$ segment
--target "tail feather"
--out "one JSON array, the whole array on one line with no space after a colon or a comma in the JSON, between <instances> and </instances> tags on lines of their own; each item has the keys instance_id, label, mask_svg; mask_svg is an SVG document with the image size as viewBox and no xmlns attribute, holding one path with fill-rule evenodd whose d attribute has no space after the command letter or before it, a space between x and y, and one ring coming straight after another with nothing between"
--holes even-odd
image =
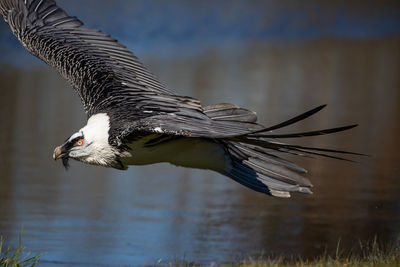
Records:
<instances>
[{"instance_id":1,"label":"tail feather","mask_svg":"<svg viewBox=\"0 0 400 267\"><path fill-rule=\"evenodd\" d=\"M246 168L246 166L237 161L234 160L232 170L224 174L231 178L237 182L245 186L258 192L264 193L275 196L280 197L290 197L290 193L286 191L278 190L273 189L268 187L261 181L256 178L258 176L250 168Z\"/></svg>"},{"instance_id":2,"label":"tail feather","mask_svg":"<svg viewBox=\"0 0 400 267\"><path fill-rule=\"evenodd\" d=\"M341 160L353 162L352 160L342 157L331 155L326 153L339 154L345 154L349 155L366 156L363 154L339 150L337 150L326 148L307 147L303 146L289 144L276 142L272 140L264 139L256 139L243 137L235 140L243 143L255 145L262 148L273 150L280 152L288 153L297 155L301 156L305 156L306 154L338 159ZM319 153L321 152L327 152L325 153Z\"/></svg>"},{"instance_id":3,"label":"tail feather","mask_svg":"<svg viewBox=\"0 0 400 267\"><path fill-rule=\"evenodd\" d=\"M313 186L308 179L301 175L307 172L302 168L286 160L257 151L255 147L248 146L247 144L242 144L229 141L224 143L231 157L231 168L226 172L224 174L238 182L254 190L278 197L290 197L290 192L312 193L308 188Z\"/></svg>"},{"instance_id":4,"label":"tail feather","mask_svg":"<svg viewBox=\"0 0 400 267\"><path fill-rule=\"evenodd\" d=\"M261 159L252 157L248 160L242 161L247 165L251 167L259 173L265 174L275 180L278 180L288 184L305 186L310 188L312 185L310 181L297 173L290 170L286 169L281 166L266 162Z\"/></svg>"},{"instance_id":5,"label":"tail feather","mask_svg":"<svg viewBox=\"0 0 400 267\"><path fill-rule=\"evenodd\" d=\"M251 137L255 137L274 138L281 138L279 139L286 138L293 138L300 137L315 136L329 134L343 131L351 129L358 126L357 124L353 124L355 125L351 125L333 128L326 129L314 131L310 131L298 133L286 134L250 134L245 136Z\"/></svg>"},{"instance_id":6,"label":"tail feather","mask_svg":"<svg viewBox=\"0 0 400 267\"><path fill-rule=\"evenodd\" d=\"M326 148L312 147L308 147L304 146L281 143L270 141L268 141L272 144L273 144L284 147L285 146L291 148L296 148L305 150L309 150L326 152L342 154L354 155L361 156L367 156L367 155L359 153L346 151L333 149Z\"/></svg>"},{"instance_id":7,"label":"tail feather","mask_svg":"<svg viewBox=\"0 0 400 267\"><path fill-rule=\"evenodd\" d=\"M246 186L256 191L279 197L290 197L290 192L301 191L300 186L283 182L258 172L244 162L238 159L233 159L232 163L232 167L230 171L225 174L241 184ZM304 192L307 193L312 193L310 192Z\"/></svg>"},{"instance_id":8,"label":"tail feather","mask_svg":"<svg viewBox=\"0 0 400 267\"><path fill-rule=\"evenodd\" d=\"M325 105L321 105L317 107L299 115L295 117L278 124L271 126L267 128L264 128L255 132L253 132L253 134L258 133L270 131L282 128L293 124L303 120L313 115L321 110L326 107L326 103Z\"/></svg>"},{"instance_id":9,"label":"tail feather","mask_svg":"<svg viewBox=\"0 0 400 267\"><path fill-rule=\"evenodd\" d=\"M303 174L307 173L307 170L285 159L283 159L277 156L278 155L270 154L271 150L266 151L268 150L250 144L240 143L234 143L235 148L236 147L245 153L247 153L248 156L253 157L261 158L266 161L272 163L279 165L280 165L298 173Z\"/></svg>"},{"instance_id":10,"label":"tail feather","mask_svg":"<svg viewBox=\"0 0 400 267\"><path fill-rule=\"evenodd\" d=\"M246 164L248 162L243 162L239 160L234 160L232 165L232 169L228 172L224 174L243 185L244 185L256 191L278 197L291 197L290 192L298 192L311 194L312 193L308 187L301 186L297 184L289 183L275 179L253 169L253 167Z\"/></svg>"},{"instance_id":11,"label":"tail feather","mask_svg":"<svg viewBox=\"0 0 400 267\"><path fill-rule=\"evenodd\" d=\"M327 148L310 147L277 142L276 139L324 135L348 130L358 125L351 125L314 131L284 134L266 133L274 130L279 129L303 120L313 115L324 108L327 105L322 105L308 111L288 120L270 127L265 127L256 123L257 118L254 112L240 108L231 104L218 104L212 106L206 107L204 111L209 117L216 121L221 120L242 125L248 128L250 132L244 135L218 140L223 144L231 159L231 163L230 168L223 173L238 182L254 190L278 197L290 197L290 192L312 193L310 189L312 186L311 182L304 176L308 171L292 162L291 162L276 155L277 152L291 154L304 157L312 157L319 156L354 162L353 160L344 157L341 155L361 155L363 154Z\"/></svg>"},{"instance_id":12,"label":"tail feather","mask_svg":"<svg viewBox=\"0 0 400 267\"><path fill-rule=\"evenodd\" d=\"M330 155L325 153L321 153L310 151L294 148L292 149L301 152L302 152L313 155L320 156L324 157L329 158L340 160L356 163L357 163L356 161L346 158L333 155Z\"/></svg>"}]
</instances>

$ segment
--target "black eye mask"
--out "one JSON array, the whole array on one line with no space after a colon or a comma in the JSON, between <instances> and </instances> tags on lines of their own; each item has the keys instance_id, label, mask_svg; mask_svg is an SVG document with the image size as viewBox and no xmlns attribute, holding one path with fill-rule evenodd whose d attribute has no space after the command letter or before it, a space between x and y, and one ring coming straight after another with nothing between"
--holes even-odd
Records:
<instances>
[{"instance_id":1,"label":"black eye mask","mask_svg":"<svg viewBox=\"0 0 400 267\"><path fill-rule=\"evenodd\" d=\"M78 140L83 139L84 139L84 137L83 135L75 138L70 141L68 141L68 138L62 148L63 151L61 152L65 155L62 158L62 162L65 169L68 169L69 167L69 160L68 153L72 148Z\"/></svg>"}]
</instances>

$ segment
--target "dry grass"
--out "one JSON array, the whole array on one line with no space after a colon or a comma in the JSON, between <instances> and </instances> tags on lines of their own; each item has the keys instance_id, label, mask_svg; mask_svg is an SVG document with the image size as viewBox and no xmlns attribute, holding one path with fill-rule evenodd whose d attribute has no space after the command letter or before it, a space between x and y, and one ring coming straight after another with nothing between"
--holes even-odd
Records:
<instances>
[{"instance_id":1,"label":"dry grass","mask_svg":"<svg viewBox=\"0 0 400 267\"><path fill-rule=\"evenodd\" d=\"M249 258L240 262L231 262L224 264L214 264L208 265L214 267L312 267L351 267L355 266L360 267L366 267L370 266L377 267L396 267L400 267L400 244L390 245L383 245L378 243L376 239L367 243L360 243L360 247L357 253L347 253L339 248L340 242L338 244L335 255L324 254L319 257L312 260L304 260L300 258L288 258L284 256L261 256L258 258ZM160 266L181 267L197 267L208 266L191 262L187 262L178 261L168 264L159 264Z\"/></svg>"},{"instance_id":2,"label":"dry grass","mask_svg":"<svg viewBox=\"0 0 400 267\"><path fill-rule=\"evenodd\" d=\"M339 249L339 243L336 250L336 254L334 256L325 254L313 260L292 259L288 259L284 257L271 258L265 257L261 257L258 259L249 259L239 263L228 264L231 266L250 267L284 267L282 266L305 267L311 266L320 267L329 267L344 266L348 267L355 266L372 266L377 267L396 266L400 267L400 247L398 244L394 245L381 245L374 239L373 241L365 244L360 243L360 249L361 253L347 253Z\"/></svg>"}]
</instances>

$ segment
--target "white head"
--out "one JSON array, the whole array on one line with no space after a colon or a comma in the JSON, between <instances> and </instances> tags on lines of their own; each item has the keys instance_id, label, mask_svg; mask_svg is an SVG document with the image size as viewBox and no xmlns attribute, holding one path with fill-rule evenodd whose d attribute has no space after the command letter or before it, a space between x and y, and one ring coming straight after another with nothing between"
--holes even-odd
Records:
<instances>
[{"instance_id":1,"label":"white head","mask_svg":"<svg viewBox=\"0 0 400 267\"><path fill-rule=\"evenodd\" d=\"M62 158L63 163L66 168L68 167L68 159L70 158L90 164L100 165L110 167L114 167L118 151L110 145L108 141L109 135L110 123L109 116L103 112L92 116L88 119L87 125L69 137L63 145L58 147L54 151L53 157L55 160Z\"/></svg>"}]
</instances>

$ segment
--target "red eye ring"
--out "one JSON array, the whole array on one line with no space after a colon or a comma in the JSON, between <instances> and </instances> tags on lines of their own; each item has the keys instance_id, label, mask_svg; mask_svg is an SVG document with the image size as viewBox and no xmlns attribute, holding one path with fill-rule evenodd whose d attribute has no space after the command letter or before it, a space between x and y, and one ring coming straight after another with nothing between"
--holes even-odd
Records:
<instances>
[{"instance_id":1,"label":"red eye ring","mask_svg":"<svg viewBox=\"0 0 400 267\"><path fill-rule=\"evenodd\" d=\"M84 140L83 139L79 139L76 143L76 145L81 146L84 144Z\"/></svg>"}]
</instances>

